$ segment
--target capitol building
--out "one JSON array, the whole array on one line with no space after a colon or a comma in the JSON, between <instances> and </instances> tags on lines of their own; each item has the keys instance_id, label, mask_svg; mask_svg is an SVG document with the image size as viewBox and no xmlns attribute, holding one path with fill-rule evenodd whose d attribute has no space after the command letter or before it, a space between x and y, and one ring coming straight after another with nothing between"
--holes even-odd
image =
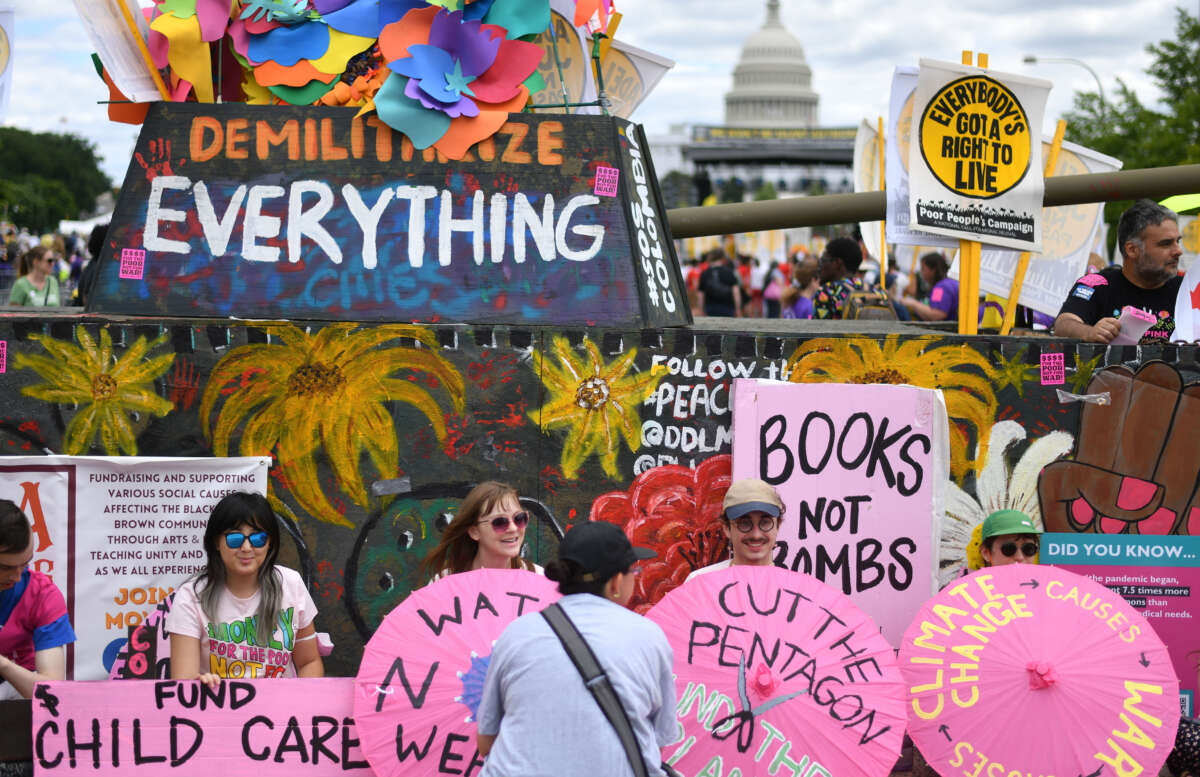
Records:
<instances>
[{"instance_id":1,"label":"capitol building","mask_svg":"<svg viewBox=\"0 0 1200 777\"><path fill-rule=\"evenodd\" d=\"M819 127L819 96L812 86L812 73L800 41L785 28L780 17L780 0L766 0L766 18L762 27L746 39L732 77L732 89L726 94L723 126L673 125L669 134L650 136L651 151L660 180L675 170L691 176L702 190L705 176L719 199L724 191L742 189L747 200L768 183L780 196L853 191L851 172L855 127L825 128Z\"/></svg>"}]
</instances>

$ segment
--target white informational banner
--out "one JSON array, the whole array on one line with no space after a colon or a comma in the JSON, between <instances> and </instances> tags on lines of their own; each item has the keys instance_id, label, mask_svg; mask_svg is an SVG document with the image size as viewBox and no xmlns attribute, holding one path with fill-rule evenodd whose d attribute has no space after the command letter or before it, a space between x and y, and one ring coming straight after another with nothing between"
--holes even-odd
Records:
<instances>
[{"instance_id":1,"label":"white informational banner","mask_svg":"<svg viewBox=\"0 0 1200 777\"><path fill-rule=\"evenodd\" d=\"M864 119L860 123L856 134L853 161L853 179L855 192L873 192L882 188L882 183L879 179L879 157L881 140L876 126ZM877 260L881 258L880 221L859 222L862 239L869 255Z\"/></svg>"},{"instance_id":2,"label":"white informational banner","mask_svg":"<svg viewBox=\"0 0 1200 777\"><path fill-rule=\"evenodd\" d=\"M207 563L202 541L210 510L223 496L234 491L266 492L269 457L196 458L136 457L82 457L51 455L0 458L0 497L15 502L31 521L34 537L33 569L48 574L63 593L78 640L68 651L68 679L97 680L109 677L104 665L106 651L115 656L116 646L128 636L128 626L140 624L164 596Z\"/></svg>"},{"instance_id":3,"label":"white informational banner","mask_svg":"<svg viewBox=\"0 0 1200 777\"><path fill-rule=\"evenodd\" d=\"M1041 142L1036 143L1051 82L946 62L922 59L914 101L910 143L910 228L959 239L974 240L1003 247L1032 251L1041 251L1041 216L1044 187Z\"/></svg>"},{"instance_id":4,"label":"white informational banner","mask_svg":"<svg viewBox=\"0 0 1200 777\"><path fill-rule=\"evenodd\" d=\"M885 131L887 138L885 168L886 190L886 240L898 246L918 246L923 249L906 253L906 258L915 259L927 251L946 248L957 249L958 241L910 229L909 181L913 100L917 84L918 68L910 66L897 66L894 71L890 95L888 124ZM904 269L909 270L913 265L898 259Z\"/></svg>"},{"instance_id":5,"label":"white informational banner","mask_svg":"<svg viewBox=\"0 0 1200 777\"><path fill-rule=\"evenodd\" d=\"M136 0L74 0L78 15L91 43L112 80L119 90L133 102L154 102L162 99L133 33L132 34L118 5L123 2L130 12L143 42L149 39L149 27Z\"/></svg>"},{"instance_id":6,"label":"white informational banner","mask_svg":"<svg viewBox=\"0 0 1200 777\"><path fill-rule=\"evenodd\" d=\"M674 61L614 39L601 65L605 91L611 102L610 113L621 118L628 119L656 86L662 78L674 65Z\"/></svg>"},{"instance_id":7,"label":"white informational banner","mask_svg":"<svg viewBox=\"0 0 1200 777\"><path fill-rule=\"evenodd\" d=\"M0 123L2 123L7 112L12 81L13 42L15 37L15 11L9 7L0 7Z\"/></svg>"},{"instance_id":8,"label":"white informational banner","mask_svg":"<svg viewBox=\"0 0 1200 777\"><path fill-rule=\"evenodd\" d=\"M893 645L898 646L908 624L924 602L936 591L935 563L949 475L949 425L941 391L903 385L804 384L736 378L733 389L733 479L760 478L775 485L785 505L784 520L779 529L773 564L812 575L851 596Z\"/></svg>"},{"instance_id":9,"label":"white informational banner","mask_svg":"<svg viewBox=\"0 0 1200 777\"><path fill-rule=\"evenodd\" d=\"M1191 342L1200 340L1200 262L1194 262L1185 274L1177 296L1174 314L1175 329L1171 339Z\"/></svg>"},{"instance_id":10,"label":"white informational banner","mask_svg":"<svg viewBox=\"0 0 1200 777\"><path fill-rule=\"evenodd\" d=\"M1031 256L1018 304L1051 316L1056 316L1076 280L1087 272L1088 258L1097 245L1100 228L1103 222L1103 203L1088 203L1042 209L1042 252ZM986 245L981 253L980 288L982 292L995 294L1007 298L1021 253L1004 249L990 249ZM1121 169L1121 161L1064 140L1053 176L1112 172ZM1043 154L1048 153L1053 141L1043 139Z\"/></svg>"}]
</instances>

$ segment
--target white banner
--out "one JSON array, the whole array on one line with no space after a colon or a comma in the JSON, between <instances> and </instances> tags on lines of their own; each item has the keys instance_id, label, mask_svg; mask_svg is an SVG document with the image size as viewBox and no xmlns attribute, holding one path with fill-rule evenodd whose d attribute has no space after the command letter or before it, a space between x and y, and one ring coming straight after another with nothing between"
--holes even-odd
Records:
<instances>
[{"instance_id":1,"label":"white banner","mask_svg":"<svg viewBox=\"0 0 1200 777\"><path fill-rule=\"evenodd\" d=\"M0 8L0 122L3 122L7 112L12 81L13 64L13 43L15 35L15 12L10 8Z\"/></svg>"},{"instance_id":2,"label":"white banner","mask_svg":"<svg viewBox=\"0 0 1200 777\"><path fill-rule=\"evenodd\" d=\"M924 249L904 253L914 260L927 251L942 248L958 249L958 241L910 229L909 181L913 100L917 84L918 68L909 66L897 66L894 71L890 95L888 123L885 132L888 140L886 150L885 171L887 207L886 216L886 240L898 246L918 246ZM913 264L899 260L903 269L910 270Z\"/></svg>"},{"instance_id":3,"label":"white banner","mask_svg":"<svg viewBox=\"0 0 1200 777\"><path fill-rule=\"evenodd\" d=\"M68 652L68 679L93 680L106 679L105 653L113 654L128 634L128 626L140 624L164 596L206 564L203 535L211 507L231 491L266 492L269 457L199 458L133 457L78 457L54 455L0 458L0 497L15 502L32 522L35 550L31 568L48 574L63 593L78 640Z\"/></svg>"},{"instance_id":4,"label":"white banner","mask_svg":"<svg viewBox=\"0 0 1200 777\"><path fill-rule=\"evenodd\" d=\"M1051 84L1047 81L956 64L922 59L913 106L913 118L910 136L910 227L927 232L1022 250L1041 251L1041 216L1044 187L1041 143L1034 141L1042 123L1045 103Z\"/></svg>"},{"instance_id":5,"label":"white banner","mask_svg":"<svg viewBox=\"0 0 1200 777\"><path fill-rule=\"evenodd\" d=\"M675 65L674 61L614 39L601 65L605 91L611 101L610 114L629 120L635 110L656 86L669 69Z\"/></svg>"},{"instance_id":6,"label":"white banner","mask_svg":"<svg viewBox=\"0 0 1200 777\"><path fill-rule=\"evenodd\" d=\"M1020 304L1047 315L1056 316L1076 280L1087 272L1088 258L1097 245L1100 228L1103 222L1103 202L1042 209L1042 253L1031 256L1019 300ZM980 288L982 292L1008 297L1021 252L985 247L981 254ZM1064 140L1054 172L1056 176L1112 172L1122 167L1121 161ZM1043 140L1043 153L1049 153L1052 140Z\"/></svg>"},{"instance_id":7,"label":"white banner","mask_svg":"<svg viewBox=\"0 0 1200 777\"><path fill-rule=\"evenodd\" d=\"M880 190L882 183L879 179L879 158L881 141L876 127L865 119L860 122L856 135L853 160L853 179L855 192L871 192ZM880 225L878 221L859 223L862 239L869 255L881 260Z\"/></svg>"},{"instance_id":8,"label":"white banner","mask_svg":"<svg viewBox=\"0 0 1200 777\"><path fill-rule=\"evenodd\" d=\"M162 99L134 35L129 28L118 4L124 2L132 17L143 42L149 39L149 27L136 0L74 0L79 18L90 40L106 70L119 90L133 102L154 102Z\"/></svg>"},{"instance_id":9,"label":"white banner","mask_svg":"<svg viewBox=\"0 0 1200 777\"><path fill-rule=\"evenodd\" d=\"M577 27L573 25L575 0L551 0L551 26L533 41L546 51L539 65L539 71L548 86L532 96L533 105L548 106L557 104L589 102L598 99L591 57L592 42L586 26ZM673 61L614 39L602 61L601 68L606 94L611 101L610 114L627 119L659 82L665 73L675 65ZM589 114L601 114L598 106L547 109L539 112L559 112Z\"/></svg>"}]
</instances>

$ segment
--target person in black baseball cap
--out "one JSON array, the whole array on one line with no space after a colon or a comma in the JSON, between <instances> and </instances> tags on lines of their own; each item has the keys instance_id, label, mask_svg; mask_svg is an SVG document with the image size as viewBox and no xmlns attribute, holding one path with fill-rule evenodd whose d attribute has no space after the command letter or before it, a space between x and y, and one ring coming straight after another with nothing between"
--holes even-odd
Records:
<instances>
[{"instance_id":1,"label":"person in black baseball cap","mask_svg":"<svg viewBox=\"0 0 1200 777\"><path fill-rule=\"evenodd\" d=\"M478 753L487 757L479 777L524 777L551 774L561 777L633 777L630 755L559 639L539 611L513 620L494 644L476 716ZM589 521L572 527L561 541L557 558L546 565L545 576L558 583L563 596L557 604L574 625L606 675L628 719L648 777L662 777L661 748L675 741L677 728L672 648L658 624L627 608L635 587L638 561L656 556L652 550L634 547L620 527L603 521Z\"/></svg>"},{"instance_id":2,"label":"person in black baseball cap","mask_svg":"<svg viewBox=\"0 0 1200 777\"><path fill-rule=\"evenodd\" d=\"M559 561L563 564L552 564L557 574L546 576L559 583L559 591L565 595L584 592L607 596L625 605L632 594L634 578L633 566L636 561L655 557L656 553L648 548L634 547L623 531L613 524L602 521L591 521L574 526L565 536L559 547ZM611 581L614 592L620 593L627 583L629 595L611 596L604 590ZM622 575L629 580L613 580L617 575Z\"/></svg>"}]
</instances>

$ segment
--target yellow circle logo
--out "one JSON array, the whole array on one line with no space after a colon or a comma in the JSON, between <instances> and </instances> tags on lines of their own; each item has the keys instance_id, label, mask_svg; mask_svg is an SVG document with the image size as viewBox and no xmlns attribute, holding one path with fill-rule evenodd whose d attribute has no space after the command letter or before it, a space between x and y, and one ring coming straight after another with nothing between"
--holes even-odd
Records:
<instances>
[{"instance_id":1,"label":"yellow circle logo","mask_svg":"<svg viewBox=\"0 0 1200 777\"><path fill-rule=\"evenodd\" d=\"M0 76L3 76L8 66L11 49L6 31L1 25L0 28Z\"/></svg>"},{"instance_id":2,"label":"yellow circle logo","mask_svg":"<svg viewBox=\"0 0 1200 777\"><path fill-rule=\"evenodd\" d=\"M1185 251L1192 254L1196 254L1200 253L1200 218L1194 218L1187 222L1183 229L1182 244Z\"/></svg>"},{"instance_id":3,"label":"yellow circle logo","mask_svg":"<svg viewBox=\"0 0 1200 777\"><path fill-rule=\"evenodd\" d=\"M910 92L900 111L897 123L897 137L899 157L905 173L909 173L909 159L911 140L911 130L913 107L915 90Z\"/></svg>"},{"instance_id":4,"label":"yellow circle logo","mask_svg":"<svg viewBox=\"0 0 1200 777\"><path fill-rule=\"evenodd\" d=\"M610 110L616 116L628 118L645 94L644 83L636 66L626 53L611 46L603 62L602 69L605 89L612 102Z\"/></svg>"},{"instance_id":5,"label":"yellow circle logo","mask_svg":"<svg viewBox=\"0 0 1200 777\"><path fill-rule=\"evenodd\" d=\"M971 75L950 82L934 95L921 116L919 129L920 149L927 166L940 183L959 195L979 199L990 199L1004 194L1019 184L1028 171L1031 153L1031 135L1027 115L1013 93L1001 83L985 76Z\"/></svg>"},{"instance_id":6,"label":"yellow circle logo","mask_svg":"<svg viewBox=\"0 0 1200 777\"><path fill-rule=\"evenodd\" d=\"M566 84L566 102L581 102L590 65L589 52L585 51L570 20L556 11L552 11L552 33L550 26L533 41L546 51L537 68L547 86L532 96L532 102L536 105L560 104L564 102L564 80ZM573 113L575 108L553 111Z\"/></svg>"},{"instance_id":7,"label":"yellow circle logo","mask_svg":"<svg viewBox=\"0 0 1200 777\"><path fill-rule=\"evenodd\" d=\"M1082 249L1092 236L1098 212L1102 207L1100 202L1042 209L1042 222L1043 258L1055 258L1069 256ZM1057 165L1053 173L1054 177L1085 174L1090 172L1085 163L1079 156L1064 148L1059 153ZM1043 142L1043 155L1049 154L1050 144Z\"/></svg>"}]
</instances>

